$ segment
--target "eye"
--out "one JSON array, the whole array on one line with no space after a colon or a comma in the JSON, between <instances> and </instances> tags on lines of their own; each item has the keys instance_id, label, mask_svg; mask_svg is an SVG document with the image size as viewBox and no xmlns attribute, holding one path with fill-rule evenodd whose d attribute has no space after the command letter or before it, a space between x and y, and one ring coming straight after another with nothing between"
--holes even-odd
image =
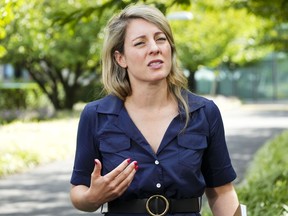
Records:
<instances>
[{"instance_id":1,"label":"eye","mask_svg":"<svg viewBox=\"0 0 288 216\"><path fill-rule=\"evenodd\" d=\"M156 39L156 40L160 42L164 42L168 39L164 36L162 36Z\"/></svg>"},{"instance_id":2,"label":"eye","mask_svg":"<svg viewBox=\"0 0 288 216\"><path fill-rule=\"evenodd\" d=\"M133 45L135 46L139 46L144 44L144 42L142 41L138 42L137 42Z\"/></svg>"}]
</instances>

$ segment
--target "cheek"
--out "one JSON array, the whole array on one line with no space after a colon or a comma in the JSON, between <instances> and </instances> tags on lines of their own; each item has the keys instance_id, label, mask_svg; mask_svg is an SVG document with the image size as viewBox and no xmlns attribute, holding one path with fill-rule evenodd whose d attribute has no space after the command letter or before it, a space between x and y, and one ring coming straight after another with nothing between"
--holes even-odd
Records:
<instances>
[{"instance_id":1,"label":"cheek","mask_svg":"<svg viewBox=\"0 0 288 216\"><path fill-rule=\"evenodd\" d=\"M172 49L170 45L163 48L163 53L166 57L170 57L172 60Z\"/></svg>"},{"instance_id":2,"label":"cheek","mask_svg":"<svg viewBox=\"0 0 288 216\"><path fill-rule=\"evenodd\" d=\"M173 60L172 51L170 47L166 49L164 53L163 53L166 59L171 61L171 65Z\"/></svg>"},{"instance_id":3,"label":"cheek","mask_svg":"<svg viewBox=\"0 0 288 216\"><path fill-rule=\"evenodd\" d=\"M136 64L135 62L143 62L143 52L142 54L137 52L131 52L130 54L129 52L129 57L128 55L126 59L128 64L130 64L130 66L134 66L138 64L139 66L139 63Z\"/></svg>"}]
</instances>

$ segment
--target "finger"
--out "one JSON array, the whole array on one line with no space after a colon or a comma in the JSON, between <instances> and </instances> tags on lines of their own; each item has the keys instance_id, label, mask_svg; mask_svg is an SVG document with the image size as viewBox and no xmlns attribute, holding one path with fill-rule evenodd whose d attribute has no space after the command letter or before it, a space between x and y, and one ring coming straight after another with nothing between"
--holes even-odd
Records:
<instances>
[{"instance_id":1,"label":"finger","mask_svg":"<svg viewBox=\"0 0 288 216\"><path fill-rule=\"evenodd\" d=\"M131 163L116 179L115 181L117 182L116 184L118 185L117 189L118 193L122 194L129 186L133 180L136 173L138 169L138 167L137 163Z\"/></svg>"},{"instance_id":2,"label":"finger","mask_svg":"<svg viewBox=\"0 0 288 216\"><path fill-rule=\"evenodd\" d=\"M121 184L123 180L125 183L125 179L127 179L132 173L132 177L131 182L133 178L135 174L135 173L138 169L138 162L136 161L134 161L128 165L115 179L115 183L117 184Z\"/></svg>"},{"instance_id":3,"label":"finger","mask_svg":"<svg viewBox=\"0 0 288 216\"><path fill-rule=\"evenodd\" d=\"M101 160L95 159L94 162L95 164L94 169L92 173L92 176L95 178L101 176L101 173L102 165L100 161Z\"/></svg>"},{"instance_id":4,"label":"finger","mask_svg":"<svg viewBox=\"0 0 288 216\"><path fill-rule=\"evenodd\" d=\"M130 164L131 159L129 158L125 160L114 169L109 173L107 174L106 175L107 178L115 179L120 173L124 171L126 167Z\"/></svg>"}]
</instances>

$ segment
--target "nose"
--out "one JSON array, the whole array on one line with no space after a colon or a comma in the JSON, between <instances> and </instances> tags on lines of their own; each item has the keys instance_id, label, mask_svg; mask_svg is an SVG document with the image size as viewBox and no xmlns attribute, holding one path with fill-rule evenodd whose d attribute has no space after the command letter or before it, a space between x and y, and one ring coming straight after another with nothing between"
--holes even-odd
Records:
<instances>
[{"instance_id":1,"label":"nose","mask_svg":"<svg viewBox=\"0 0 288 216\"><path fill-rule=\"evenodd\" d=\"M153 41L150 43L150 47L149 54L159 54L160 53L160 49L158 45L155 41Z\"/></svg>"}]
</instances>

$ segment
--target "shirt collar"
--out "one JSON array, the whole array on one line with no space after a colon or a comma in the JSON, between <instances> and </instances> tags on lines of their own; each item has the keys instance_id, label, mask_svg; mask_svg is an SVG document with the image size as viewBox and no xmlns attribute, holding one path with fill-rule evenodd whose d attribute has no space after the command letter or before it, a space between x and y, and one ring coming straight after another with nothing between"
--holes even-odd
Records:
<instances>
[{"instance_id":1,"label":"shirt collar","mask_svg":"<svg viewBox=\"0 0 288 216\"><path fill-rule=\"evenodd\" d=\"M201 108L202 107L206 106L205 105L204 101L205 101L203 97L199 96L187 91L186 91L182 94L184 94L184 98L186 96L188 100L189 113L191 113ZM180 114L185 115L185 110L182 108L180 108Z\"/></svg>"},{"instance_id":2,"label":"shirt collar","mask_svg":"<svg viewBox=\"0 0 288 216\"><path fill-rule=\"evenodd\" d=\"M115 114L115 115L119 114L124 105L123 101L116 96L112 95L108 95L100 100L101 101L97 109L98 112L106 114ZM205 106L204 99L203 97L193 94L194 93L185 92L186 96L188 97L188 101L189 111L191 113L199 109L200 108ZM180 113L183 114L186 112L182 109L180 109Z\"/></svg>"},{"instance_id":3,"label":"shirt collar","mask_svg":"<svg viewBox=\"0 0 288 216\"><path fill-rule=\"evenodd\" d=\"M118 115L121 110L124 104L122 100L116 96L112 95L108 95L100 100L99 107L98 105L97 110L99 113L110 114L114 114Z\"/></svg>"}]
</instances>

